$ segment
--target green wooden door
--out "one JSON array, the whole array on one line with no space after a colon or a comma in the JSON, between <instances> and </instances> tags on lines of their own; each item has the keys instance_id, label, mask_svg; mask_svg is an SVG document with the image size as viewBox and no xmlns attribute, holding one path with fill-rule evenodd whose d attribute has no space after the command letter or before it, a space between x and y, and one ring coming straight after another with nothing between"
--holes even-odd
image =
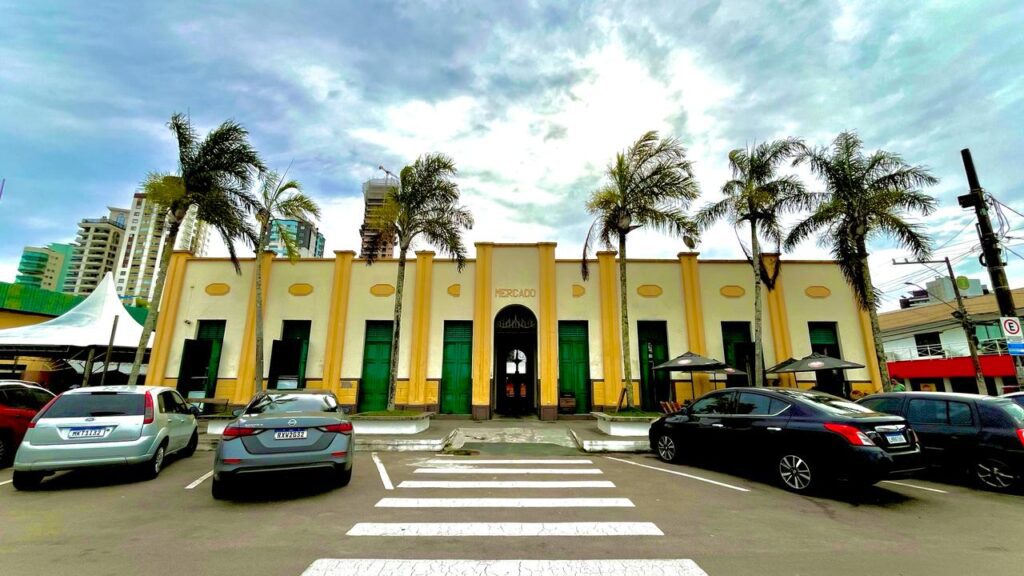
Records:
<instances>
[{"instance_id":1,"label":"green wooden door","mask_svg":"<svg viewBox=\"0 0 1024 576\"><path fill-rule=\"evenodd\" d=\"M387 405L390 365L392 330L392 321L368 321L366 329L362 374L359 392L358 412L386 410Z\"/></svg>"},{"instance_id":2,"label":"green wooden door","mask_svg":"<svg viewBox=\"0 0 1024 576\"><path fill-rule=\"evenodd\" d=\"M589 413L591 409L588 337L588 327L586 321L560 321L559 326L559 340L558 344L559 358L559 396L570 393L575 399L575 408L574 413L581 414Z\"/></svg>"},{"instance_id":3,"label":"green wooden door","mask_svg":"<svg viewBox=\"0 0 1024 576\"><path fill-rule=\"evenodd\" d=\"M442 376L440 387L440 412L446 414L471 414L472 321L444 321L444 334Z\"/></svg>"},{"instance_id":4,"label":"green wooden door","mask_svg":"<svg viewBox=\"0 0 1024 576\"><path fill-rule=\"evenodd\" d=\"M638 326L638 349L640 364L641 392L641 404L644 410L660 411L660 402L671 400L670 380L667 371L654 371L653 367L668 360L667 333L667 324L663 321L639 321Z\"/></svg>"},{"instance_id":5,"label":"green wooden door","mask_svg":"<svg viewBox=\"0 0 1024 576\"><path fill-rule=\"evenodd\" d=\"M726 387L740 387L749 386L754 370L753 342L751 336L751 328L749 322L734 321L736 322L722 322L722 332L724 356L725 363L734 368L744 371L748 375L739 375L731 374L726 377Z\"/></svg>"}]
</instances>

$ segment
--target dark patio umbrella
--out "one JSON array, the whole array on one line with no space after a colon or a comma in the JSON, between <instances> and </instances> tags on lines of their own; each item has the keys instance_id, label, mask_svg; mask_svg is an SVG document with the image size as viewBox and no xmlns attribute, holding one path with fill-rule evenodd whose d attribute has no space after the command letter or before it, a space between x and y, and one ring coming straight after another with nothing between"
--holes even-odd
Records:
<instances>
[{"instance_id":1,"label":"dark patio umbrella","mask_svg":"<svg viewBox=\"0 0 1024 576\"><path fill-rule=\"evenodd\" d=\"M799 360L788 359L766 371L772 373L780 373L813 372L831 370L843 370L864 368L863 365L835 358L826 355L813 353Z\"/></svg>"},{"instance_id":2,"label":"dark patio umbrella","mask_svg":"<svg viewBox=\"0 0 1024 576\"><path fill-rule=\"evenodd\" d=\"M657 370L688 372L708 372L712 373L723 372L728 374L745 375L746 373L740 370L733 368L721 361L714 359L705 357L689 351L682 355L657 365L652 369ZM693 380L691 375L691 394L695 399L695 390ZM715 381L715 387L717 387L717 381Z\"/></svg>"}]
</instances>

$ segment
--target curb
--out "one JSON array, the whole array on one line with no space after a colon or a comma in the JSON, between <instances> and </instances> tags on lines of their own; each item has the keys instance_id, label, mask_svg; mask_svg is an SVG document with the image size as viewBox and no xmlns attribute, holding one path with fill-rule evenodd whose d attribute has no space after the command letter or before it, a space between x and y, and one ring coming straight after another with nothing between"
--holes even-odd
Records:
<instances>
[{"instance_id":1,"label":"curb","mask_svg":"<svg viewBox=\"0 0 1024 576\"><path fill-rule=\"evenodd\" d=\"M650 452L649 439L637 440L581 440L575 431L570 429L570 434L581 451L588 453L611 453L615 452L624 453L643 453Z\"/></svg>"}]
</instances>

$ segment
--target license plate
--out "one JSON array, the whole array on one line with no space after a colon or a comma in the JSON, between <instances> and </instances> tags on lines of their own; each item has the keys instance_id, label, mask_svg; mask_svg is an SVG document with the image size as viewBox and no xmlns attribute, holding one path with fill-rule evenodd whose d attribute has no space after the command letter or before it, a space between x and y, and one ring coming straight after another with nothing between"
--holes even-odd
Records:
<instances>
[{"instance_id":1,"label":"license plate","mask_svg":"<svg viewBox=\"0 0 1024 576\"><path fill-rule=\"evenodd\" d=\"M100 437L104 436L106 432L106 428L102 427L92 427L88 428L72 428L69 433L68 438L85 438Z\"/></svg>"},{"instance_id":2,"label":"license plate","mask_svg":"<svg viewBox=\"0 0 1024 576\"><path fill-rule=\"evenodd\" d=\"M281 430L276 430L274 437L277 440L302 439L307 439L307 429L283 429Z\"/></svg>"},{"instance_id":3,"label":"license plate","mask_svg":"<svg viewBox=\"0 0 1024 576\"><path fill-rule=\"evenodd\" d=\"M886 433L885 437L887 441L890 445L897 444L904 444L908 442L902 433Z\"/></svg>"}]
</instances>

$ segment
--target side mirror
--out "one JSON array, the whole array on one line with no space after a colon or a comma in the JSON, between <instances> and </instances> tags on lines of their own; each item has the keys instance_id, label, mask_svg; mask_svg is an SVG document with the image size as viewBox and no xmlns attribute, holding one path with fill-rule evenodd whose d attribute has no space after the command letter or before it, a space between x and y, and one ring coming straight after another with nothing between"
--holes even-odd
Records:
<instances>
[{"instance_id":1,"label":"side mirror","mask_svg":"<svg viewBox=\"0 0 1024 576\"><path fill-rule=\"evenodd\" d=\"M231 412L232 416L236 418L241 416L245 410L241 409L236 409Z\"/></svg>"},{"instance_id":2,"label":"side mirror","mask_svg":"<svg viewBox=\"0 0 1024 576\"><path fill-rule=\"evenodd\" d=\"M198 407L194 405L189 405L189 412L194 416L198 418L201 414L201 413Z\"/></svg>"}]
</instances>

